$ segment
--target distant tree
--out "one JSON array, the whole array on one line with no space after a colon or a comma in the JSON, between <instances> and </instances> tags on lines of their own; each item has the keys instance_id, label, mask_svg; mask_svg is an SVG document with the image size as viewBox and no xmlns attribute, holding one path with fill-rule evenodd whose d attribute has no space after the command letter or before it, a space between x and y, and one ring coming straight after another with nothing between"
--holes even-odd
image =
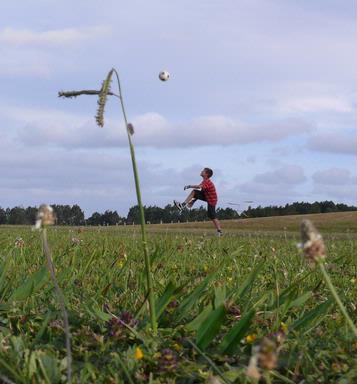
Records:
<instances>
[{"instance_id":1,"label":"distant tree","mask_svg":"<svg viewBox=\"0 0 357 384\"><path fill-rule=\"evenodd\" d=\"M26 222L24 224L30 225L34 225L35 223L38 209L35 207L30 207L30 206L25 209Z\"/></svg>"},{"instance_id":2,"label":"distant tree","mask_svg":"<svg viewBox=\"0 0 357 384\"><path fill-rule=\"evenodd\" d=\"M222 208L218 208L217 211L217 215L218 219L222 220L229 219L235 219L239 218L239 215L237 211L229 207L224 209Z\"/></svg>"},{"instance_id":3,"label":"distant tree","mask_svg":"<svg viewBox=\"0 0 357 384\"><path fill-rule=\"evenodd\" d=\"M10 210L8 218L8 223L11 224L21 225L26 223L26 218L25 209L22 207L15 207Z\"/></svg>"},{"instance_id":4,"label":"distant tree","mask_svg":"<svg viewBox=\"0 0 357 384\"><path fill-rule=\"evenodd\" d=\"M115 225L122 221L120 217L116 211L112 211L108 210L102 215L101 220L102 218L102 225Z\"/></svg>"},{"instance_id":5,"label":"distant tree","mask_svg":"<svg viewBox=\"0 0 357 384\"><path fill-rule=\"evenodd\" d=\"M70 225L84 225L85 222L84 217L84 213L80 207L80 206L76 204L71 207Z\"/></svg>"},{"instance_id":6,"label":"distant tree","mask_svg":"<svg viewBox=\"0 0 357 384\"><path fill-rule=\"evenodd\" d=\"M5 209L1 208L0 209L0 225L2 224L6 224L7 222L7 217Z\"/></svg>"},{"instance_id":7,"label":"distant tree","mask_svg":"<svg viewBox=\"0 0 357 384\"><path fill-rule=\"evenodd\" d=\"M127 223L130 224L136 223L137 225L140 221L140 217L139 206L137 205L134 206L129 209L129 211L127 217Z\"/></svg>"},{"instance_id":8,"label":"distant tree","mask_svg":"<svg viewBox=\"0 0 357 384\"><path fill-rule=\"evenodd\" d=\"M95 212L86 220L86 224L88 225L92 225L95 226L103 224L102 223L102 215L100 213L96 212Z\"/></svg>"}]
</instances>

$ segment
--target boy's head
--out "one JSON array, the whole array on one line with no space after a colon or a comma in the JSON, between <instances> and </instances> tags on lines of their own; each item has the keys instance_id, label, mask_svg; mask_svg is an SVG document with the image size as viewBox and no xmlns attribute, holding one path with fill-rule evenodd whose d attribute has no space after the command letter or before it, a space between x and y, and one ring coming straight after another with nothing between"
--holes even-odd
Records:
<instances>
[{"instance_id":1,"label":"boy's head","mask_svg":"<svg viewBox=\"0 0 357 384\"><path fill-rule=\"evenodd\" d=\"M201 172L201 177L206 178L210 178L213 174L213 173L212 169L208 168L204 168Z\"/></svg>"}]
</instances>

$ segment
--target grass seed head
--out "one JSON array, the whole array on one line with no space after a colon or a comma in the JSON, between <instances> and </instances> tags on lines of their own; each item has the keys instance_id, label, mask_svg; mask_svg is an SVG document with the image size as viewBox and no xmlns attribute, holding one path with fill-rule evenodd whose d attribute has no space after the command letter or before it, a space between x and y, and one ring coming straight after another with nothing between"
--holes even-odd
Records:
<instances>
[{"instance_id":1,"label":"grass seed head","mask_svg":"<svg viewBox=\"0 0 357 384\"><path fill-rule=\"evenodd\" d=\"M133 135L135 131L134 132L134 127L132 123L128 123L127 125L127 129L130 135Z\"/></svg>"},{"instance_id":2,"label":"grass seed head","mask_svg":"<svg viewBox=\"0 0 357 384\"><path fill-rule=\"evenodd\" d=\"M25 244L24 240L20 237L17 237L14 244L15 248L24 248Z\"/></svg>"},{"instance_id":3,"label":"grass seed head","mask_svg":"<svg viewBox=\"0 0 357 384\"><path fill-rule=\"evenodd\" d=\"M104 116L105 108L108 96L108 94L110 91L111 84L113 72L113 68L108 74L106 79L103 81L101 90L99 95L98 102L98 108L97 113L95 117L97 125L101 127L105 126L104 125Z\"/></svg>"},{"instance_id":4,"label":"grass seed head","mask_svg":"<svg viewBox=\"0 0 357 384\"><path fill-rule=\"evenodd\" d=\"M298 246L303 250L305 257L308 261L310 263L314 264L325 259L326 255L326 251L324 243L321 235L310 220L303 220L301 224L301 237L302 243Z\"/></svg>"},{"instance_id":5,"label":"grass seed head","mask_svg":"<svg viewBox=\"0 0 357 384\"><path fill-rule=\"evenodd\" d=\"M258 364L262 369L271 370L276 368L278 360L278 352L277 343L273 340L265 336L260 345L258 355Z\"/></svg>"},{"instance_id":6,"label":"grass seed head","mask_svg":"<svg viewBox=\"0 0 357 384\"><path fill-rule=\"evenodd\" d=\"M35 225L35 229L39 229L45 226L49 225L53 225L55 221L55 215L52 207L48 205L44 204L42 204L39 208L37 215L36 223Z\"/></svg>"}]
</instances>

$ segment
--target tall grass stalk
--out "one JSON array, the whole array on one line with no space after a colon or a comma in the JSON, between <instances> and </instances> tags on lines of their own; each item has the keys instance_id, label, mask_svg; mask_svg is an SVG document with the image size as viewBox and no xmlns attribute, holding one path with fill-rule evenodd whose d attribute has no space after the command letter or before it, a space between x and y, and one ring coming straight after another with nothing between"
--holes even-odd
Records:
<instances>
[{"instance_id":1,"label":"tall grass stalk","mask_svg":"<svg viewBox=\"0 0 357 384\"><path fill-rule=\"evenodd\" d=\"M65 299L62 291L58 283L55 272L54 264L52 258L50 249L48 244L47 235L47 230L45 226L42 230L41 235L43 247L43 251L46 257L48 270L49 270L51 278L55 288L56 293L61 310L63 318L65 337L66 346L67 362L67 379L68 383L71 383L72 377L72 365L71 342L71 336L69 326L68 314L66 308L65 303Z\"/></svg>"},{"instance_id":2,"label":"tall grass stalk","mask_svg":"<svg viewBox=\"0 0 357 384\"><path fill-rule=\"evenodd\" d=\"M310 220L303 220L301 224L301 234L302 242L300 245L304 252L305 257L309 263L314 265L318 265L322 273L324 279L333 297L346 320L353 334L357 337L357 329L353 323L337 292L324 265L324 261L326 257L326 249L321 235Z\"/></svg>"},{"instance_id":3,"label":"tall grass stalk","mask_svg":"<svg viewBox=\"0 0 357 384\"><path fill-rule=\"evenodd\" d=\"M337 304L339 308L346 320L349 326L355 337L357 337L357 329L354 324L342 302L332 282L328 273L327 272L324 264L323 261L318 261L318 265L322 273L324 279L329 289Z\"/></svg>"},{"instance_id":4,"label":"tall grass stalk","mask_svg":"<svg viewBox=\"0 0 357 384\"><path fill-rule=\"evenodd\" d=\"M147 243L147 238L145 226L145 219L144 210L141 197L140 181L137 166L134 146L131 137L133 133L132 128L128 123L125 109L123 99L120 81L118 73L114 68L113 70L116 76L119 91L119 95L120 103L126 128L130 151L136 191L138 206L139 206L141 229L142 243L144 255L148 290L148 295L150 314L151 323L152 329L155 335L157 332L157 324L155 308L155 302L153 284L151 270L151 265L149 253Z\"/></svg>"},{"instance_id":5,"label":"tall grass stalk","mask_svg":"<svg viewBox=\"0 0 357 384\"><path fill-rule=\"evenodd\" d=\"M126 129L131 157L138 205L139 209L141 229L141 234L144 257L146 275L148 295L150 318L152 330L154 334L157 334L157 323L155 307L155 299L151 269L150 255L148 250L144 210L142 202L140 185L140 181L135 154L134 146L131 137L134 133L134 126L128 122L123 99L119 74L113 67L109 72L103 83L100 91L81 91L59 92L59 97L76 97L83 94L95 94L99 95L98 104L98 109L96 117L97 124L102 127L104 126L104 111L108 95L118 97L120 101L120 106L122 111ZM119 95L112 93L110 87L113 74L115 75L119 91Z\"/></svg>"}]
</instances>

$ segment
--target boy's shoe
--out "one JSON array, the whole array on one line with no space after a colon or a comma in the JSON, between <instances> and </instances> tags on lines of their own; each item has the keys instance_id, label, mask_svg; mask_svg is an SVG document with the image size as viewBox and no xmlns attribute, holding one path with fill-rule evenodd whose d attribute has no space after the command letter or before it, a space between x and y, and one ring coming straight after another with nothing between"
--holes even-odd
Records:
<instances>
[{"instance_id":1,"label":"boy's shoe","mask_svg":"<svg viewBox=\"0 0 357 384\"><path fill-rule=\"evenodd\" d=\"M185 207L186 204L184 203L181 204L181 203L175 200L174 199L174 204L177 209L181 212Z\"/></svg>"},{"instance_id":2,"label":"boy's shoe","mask_svg":"<svg viewBox=\"0 0 357 384\"><path fill-rule=\"evenodd\" d=\"M221 231L217 231L217 235L218 237L222 237L223 236L223 232Z\"/></svg>"}]
</instances>

